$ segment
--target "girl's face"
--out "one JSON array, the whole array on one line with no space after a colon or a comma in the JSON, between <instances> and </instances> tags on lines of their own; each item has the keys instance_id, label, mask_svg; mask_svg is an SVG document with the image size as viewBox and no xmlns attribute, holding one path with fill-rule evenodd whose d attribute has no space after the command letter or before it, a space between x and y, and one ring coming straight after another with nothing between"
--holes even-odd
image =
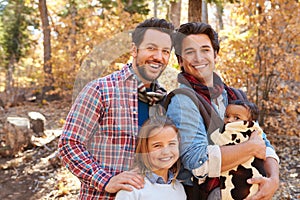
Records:
<instances>
[{"instance_id":1,"label":"girl's face","mask_svg":"<svg viewBox=\"0 0 300 200\"><path fill-rule=\"evenodd\" d=\"M165 126L167 127L159 128L155 129L151 131L150 136L148 139L149 159L151 163L152 168L151 170L155 173L159 175L164 174L169 171L167 170L172 167L174 163L178 160L179 156L179 148L178 133L170 126Z\"/></svg>"},{"instance_id":2,"label":"girl's face","mask_svg":"<svg viewBox=\"0 0 300 200\"><path fill-rule=\"evenodd\" d=\"M240 121L246 121L250 119L250 114L248 109L241 105L239 105L229 104L226 109L224 117L224 123L226 124L231 122Z\"/></svg>"}]
</instances>

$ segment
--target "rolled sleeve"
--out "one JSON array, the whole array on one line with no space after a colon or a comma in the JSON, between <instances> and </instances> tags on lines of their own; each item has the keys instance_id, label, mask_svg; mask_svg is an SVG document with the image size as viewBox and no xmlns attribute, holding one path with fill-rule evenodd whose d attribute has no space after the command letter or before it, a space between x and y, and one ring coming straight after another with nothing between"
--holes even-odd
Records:
<instances>
[{"instance_id":1,"label":"rolled sleeve","mask_svg":"<svg viewBox=\"0 0 300 200\"><path fill-rule=\"evenodd\" d=\"M275 149L271 144L269 140L268 141L267 136L263 131L262 136L262 137L264 140L267 148L266 149L266 157L271 157L275 159L275 161L276 159L279 164L280 160L277 154L276 153Z\"/></svg>"},{"instance_id":2,"label":"rolled sleeve","mask_svg":"<svg viewBox=\"0 0 300 200\"><path fill-rule=\"evenodd\" d=\"M280 160L274 149L270 147L267 147L266 150L266 157L271 157L275 159L279 164Z\"/></svg>"},{"instance_id":3,"label":"rolled sleeve","mask_svg":"<svg viewBox=\"0 0 300 200\"><path fill-rule=\"evenodd\" d=\"M219 146L217 145L209 145L207 148L208 154L208 158L210 158L199 167L195 169L192 170L193 175L199 179L199 184L200 184L206 180L204 179L208 176L209 177L219 177L221 172L221 151Z\"/></svg>"},{"instance_id":4,"label":"rolled sleeve","mask_svg":"<svg viewBox=\"0 0 300 200\"><path fill-rule=\"evenodd\" d=\"M94 174L90 183L90 187L93 187L99 190L99 191L104 190L109 181L113 176L111 174L104 172L106 171L100 170Z\"/></svg>"},{"instance_id":5,"label":"rolled sleeve","mask_svg":"<svg viewBox=\"0 0 300 200\"><path fill-rule=\"evenodd\" d=\"M208 165L208 176L211 177L219 177L221 172L221 151L219 146L217 145L209 145L207 149L208 151L208 158L209 156Z\"/></svg>"}]
</instances>

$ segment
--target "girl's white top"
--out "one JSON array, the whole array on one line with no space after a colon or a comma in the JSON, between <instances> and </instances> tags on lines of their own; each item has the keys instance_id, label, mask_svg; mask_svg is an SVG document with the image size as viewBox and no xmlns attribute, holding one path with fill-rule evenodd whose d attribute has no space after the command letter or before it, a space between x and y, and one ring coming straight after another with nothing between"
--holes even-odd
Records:
<instances>
[{"instance_id":1,"label":"girl's white top","mask_svg":"<svg viewBox=\"0 0 300 200\"><path fill-rule=\"evenodd\" d=\"M186 200L186 195L183 186L180 182L176 180L175 184L164 184L152 183L147 179L149 178L145 177L145 183L144 188L140 189L137 189L133 187L133 191L129 192L129 191L122 190L117 193L115 200L159 200L157 199L166 200Z\"/></svg>"}]
</instances>

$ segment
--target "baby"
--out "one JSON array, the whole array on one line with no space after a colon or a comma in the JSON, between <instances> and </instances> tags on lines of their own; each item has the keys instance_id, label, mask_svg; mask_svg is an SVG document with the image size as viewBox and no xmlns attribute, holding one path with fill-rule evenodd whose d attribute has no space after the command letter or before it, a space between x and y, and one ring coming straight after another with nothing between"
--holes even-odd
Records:
<instances>
[{"instance_id":1,"label":"baby","mask_svg":"<svg viewBox=\"0 0 300 200\"><path fill-rule=\"evenodd\" d=\"M256 105L252 103L239 100L235 100L237 101L230 102L226 109L224 119L224 125L223 130L216 130L211 134L211 138L214 143L221 146L226 145L233 145L247 141L250 137L252 132L256 130L261 137L263 132L256 121L257 121L259 115L259 111ZM222 200L231 199L243 199L256 193L258 189L258 184L248 184L246 180L253 177L266 176L265 171L263 165L263 160L253 157L246 162L241 164L234 168L221 173L220 179L221 183L221 190Z\"/></svg>"}]
</instances>

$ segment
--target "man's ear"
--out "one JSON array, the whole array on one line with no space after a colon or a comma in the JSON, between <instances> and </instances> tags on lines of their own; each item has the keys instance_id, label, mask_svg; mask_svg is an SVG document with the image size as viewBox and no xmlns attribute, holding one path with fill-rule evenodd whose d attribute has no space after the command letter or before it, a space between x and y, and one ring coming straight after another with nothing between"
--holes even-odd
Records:
<instances>
[{"instance_id":1,"label":"man's ear","mask_svg":"<svg viewBox=\"0 0 300 200\"><path fill-rule=\"evenodd\" d=\"M219 57L217 53L215 51L214 58L215 63L217 63L219 59Z\"/></svg>"},{"instance_id":2,"label":"man's ear","mask_svg":"<svg viewBox=\"0 0 300 200\"><path fill-rule=\"evenodd\" d=\"M214 58L216 62L217 60L218 55L217 51L214 51Z\"/></svg>"},{"instance_id":3,"label":"man's ear","mask_svg":"<svg viewBox=\"0 0 300 200\"><path fill-rule=\"evenodd\" d=\"M132 42L131 50L131 54L133 58L136 58L137 54L137 47L134 42L133 44Z\"/></svg>"},{"instance_id":4,"label":"man's ear","mask_svg":"<svg viewBox=\"0 0 300 200\"><path fill-rule=\"evenodd\" d=\"M183 62L183 58L179 55L176 55L178 63L182 72L184 72Z\"/></svg>"},{"instance_id":5,"label":"man's ear","mask_svg":"<svg viewBox=\"0 0 300 200\"><path fill-rule=\"evenodd\" d=\"M183 64L183 59L180 55L176 55L177 59L179 65L182 66Z\"/></svg>"}]
</instances>

